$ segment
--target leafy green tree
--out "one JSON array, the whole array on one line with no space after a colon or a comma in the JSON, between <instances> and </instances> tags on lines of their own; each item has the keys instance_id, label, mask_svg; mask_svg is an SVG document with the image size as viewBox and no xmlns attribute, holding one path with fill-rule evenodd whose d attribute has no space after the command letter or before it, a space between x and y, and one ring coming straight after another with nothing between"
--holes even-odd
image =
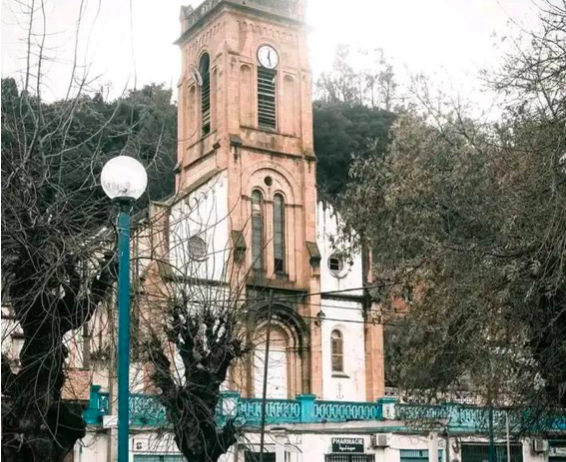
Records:
<instances>
[{"instance_id":1,"label":"leafy green tree","mask_svg":"<svg viewBox=\"0 0 566 462\"><path fill-rule=\"evenodd\" d=\"M314 123L314 139L315 151L318 160L317 169L319 187L324 194L335 197L344 191L349 178L348 174L354 155L366 152L373 151L381 154L385 152L388 140L389 130L395 118L394 114L381 109L368 107L360 104L315 102L313 115Z\"/></svg>"},{"instance_id":2,"label":"leafy green tree","mask_svg":"<svg viewBox=\"0 0 566 462\"><path fill-rule=\"evenodd\" d=\"M109 124L104 137L106 141L105 152L129 154L140 159L147 169L148 173L148 199L159 200L174 193L175 187L175 176L173 172L177 157L177 107L172 102L172 89L166 89L163 85L150 84L139 90L132 90L125 96L109 103L106 112L115 114ZM140 206L146 206L144 201Z\"/></svg>"}]
</instances>

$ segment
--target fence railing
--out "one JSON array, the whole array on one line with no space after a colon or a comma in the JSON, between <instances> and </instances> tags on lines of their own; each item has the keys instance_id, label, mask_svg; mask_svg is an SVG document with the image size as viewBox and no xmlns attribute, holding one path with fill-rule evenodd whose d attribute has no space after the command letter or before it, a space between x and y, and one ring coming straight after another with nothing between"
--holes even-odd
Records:
<instances>
[{"instance_id":1,"label":"fence railing","mask_svg":"<svg viewBox=\"0 0 566 462\"><path fill-rule=\"evenodd\" d=\"M277 399L266 399L265 415L267 424L317 423L332 422L342 422L360 420L382 420L382 405L381 400L374 402L353 402L325 401L317 400L315 395L299 395L295 400ZM255 398L241 398L238 392L222 392L218 403L216 415L217 420L221 424L230 418L235 418L240 424L252 426L260 424L261 418L262 400ZM136 394L132 394L129 399L131 425L142 426L167 426L167 412L156 396ZM91 386L89 407L84 414L86 422L91 425L99 425L103 423L103 417L110 414L109 399L108 393L102 392L100 386Z\"/></svg>"},{"instance_id":2,"label":"fence railing","mask_svg":"<svg viewBox=\"0 0 566 462\"><path fill-rule=\"evenodd\" d=\"M351 402L318 400L315 395L299 395L294 400L282 399L266 399L265 418L267 424L285 424L388 420L401 422L408 427L415 426L448 426L451 432L488 433L490 424L496 432L506 428L508 418L511 431L523 428L528 424L529 413L509 410L495 409L490 413L488 408L458 404L428 405L398 403L394 398L386 397L373 402ZM238 392L221 392L216 412L216 418L219 425L223 425L228 419L235 419L240 426L257 426L261 423L262 400L257 398L241 398ZM131 394L129 403L131 424L135 426L164 427L168 426L166 410L155 395ZM108 393L102 392L100 386L92 385L89 406L84 413L85 421L91 425L102 425L104 416L110 415L110 401ZM566 415L547 419L539 430L566 431Z\"/></svg>"},{"instance_id":3,"label":"fence railing","mask_svg":"<svg viewBox=\"0 0 566 462\"><path fill-rule=\"evenodd\" d=\"M534 434L541 432L566 431L566 415L555 415L543 417L530 412L526 409L519 409L511 408L507 409L493 408L490 413L489 407L485 407L457 404L428 405L395 403L395 418L407 422L411 425L416 426L437 425L448 426L451 431L458 432L488 433L491 429L496 433L505 433L508 425L511 433L519 432L527 430Z\"/></svg>"}]
</instances>

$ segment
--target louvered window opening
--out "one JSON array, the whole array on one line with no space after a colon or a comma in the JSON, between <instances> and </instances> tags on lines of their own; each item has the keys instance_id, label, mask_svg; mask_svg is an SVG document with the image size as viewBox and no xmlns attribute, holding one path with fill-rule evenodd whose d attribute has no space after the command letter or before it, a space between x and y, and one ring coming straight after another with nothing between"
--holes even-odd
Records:
<instances>
[{"instance_id":1,"label":"louvered window opening","mask_svg":"<svg viewBox=\"0 0 566 462\"><path fill-rule=\"evenodd\" d=\"M210 60L208 55L204 55L201 59L200 70L203 82L201 89L201 105L202 127L202 134L205 135L211 132L211 110L210 75Z\"/></svg>"},{"instance_id":2,"label":"louvered window opening","mask_svg":"<svg viewBox=\"0 0 566 462\"><path fill-rule=\"evenodd\" d=\"M260 128L266 128L275 130L277 126L276 109L276 71L259 67L258 70L258 123Z\"/></svg>"},{"instance_id":3,"label":"louvered window opening","mask_svg":"<svg viewBox=\"0 0 566 462\"><path fill-rule=\"evenodd\" d=\"M285 273L285 210L284 199L280 194L276 194L274 198L274 262L275 272L280 273Z\"/></svg>"},{"instance_id":4,"label":"louvered window opening","mask_svg":"<svg viewBox=\"0 0 566 462\"><path fill-rule=\"evenodd\" d=\"M247 450L246 450L244 454L245 454L245 462L259 462L260 460L260 453ZM264 452L263 455L263 461L266 462L275 462L276 460L276 454L272 452Z\"/></svg>"},{"instance_id":5,"label":"louvered window opening","mask_svg":"<svg viewBox=\"0 0 566 462\"><path fill-rule=\"evenodd\" d=\"M254 191L252 194L252 258L252 267L254 271L261 272L263 268L263 230L264 226L263 221L263 197L259 191Z\"/></svg>"},{"instance_id":6,"label":"louvered window opening","mask_svg":"<svg viewBox=\"0 0 566 462\"><path fill-rule=\"evenodd\" d=\"M339 258L335 257L331 257L329 260L329 267L331 271L336 272L340 272L342 268L341 261Z\"/></svg>"}]
</instances>

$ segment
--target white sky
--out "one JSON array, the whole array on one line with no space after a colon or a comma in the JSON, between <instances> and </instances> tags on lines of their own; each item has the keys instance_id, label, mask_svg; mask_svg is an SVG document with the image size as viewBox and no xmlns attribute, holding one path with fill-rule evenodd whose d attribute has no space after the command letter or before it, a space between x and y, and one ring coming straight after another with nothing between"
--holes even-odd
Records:
<instances>
[{"instance_id":1,"label":"white sky","mask_svg":"<svg viewBox=\"0 0 566 462\"><path fill-rule=\"evenodd\" d=\"M313 29L310 38L311 63L315 75L331 67L335 45L344 43L371 48L382 47L395 66L398 74L422 72L451 80L461 90L477 84L476 78L480 68L496 66L499 52L495 46L497 39L508 31L510 19L530 30L536 23L536 8L532 0L309 0L308 21ZM172 44L180 32L178 17L181 4L199 5L201 0L84 0L86 13L81 26L79 53L82 65L89 63L89 76L99 77L94 86L111 83L111 95L116 96L125 86L138 87L150 82L163 83L174 88L179 77L180 57L177 47ZM60 64L48 64L49 86L52 95L63 96L72 62L74 37L80 0L46 0L48 56ZM25 52L21 40L24 36L20 3L14 0L2 0L2 76L14 75L25 68ZM36 24L41 24L37 15Z\"/></svg>"}]
</instances>

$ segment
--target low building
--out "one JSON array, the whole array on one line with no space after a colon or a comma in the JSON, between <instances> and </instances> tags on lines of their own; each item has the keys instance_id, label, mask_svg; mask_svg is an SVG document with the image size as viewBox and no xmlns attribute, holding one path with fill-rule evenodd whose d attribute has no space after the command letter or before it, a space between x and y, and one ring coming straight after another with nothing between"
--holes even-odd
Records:
<instances>
[{"instance_id":1,"label":"low building","mask_svg":"<svg viewBox=\"0 0 566 462\"><path fill-rule=\"evenodd\" d=\"M489 459L488 409L466 405L425 406L399 403L395 398L382 398L373 403L317 400L314 395L300 395L295 400L271 399L267 401L264 453L263 461L275 462L433 462L432 454L436 453L439 462L483 462ZM131 440L131 460L135 462L184 462L168 429L165 409L152 396L138 395L131 398L132 425ZM515 435L514 415L497 409L493 414L495 462L563 462L566 452L566 439L559 439L566 429L566 418L558 419L545 438L520 438ZM223 462L254 462L259 461L262 400L257 398L241 398L237 392L225 392L219 405L217 417L220 426L228 418L236 418L242 430L239 442L223 458ZM92 462L99 460L108 448L110 430L116 426L116 417L109 414L109 396L97 387L92 387L91 404L85 415L91 432L75 452L75 461Z\"/></svg>"}]
</instances>

